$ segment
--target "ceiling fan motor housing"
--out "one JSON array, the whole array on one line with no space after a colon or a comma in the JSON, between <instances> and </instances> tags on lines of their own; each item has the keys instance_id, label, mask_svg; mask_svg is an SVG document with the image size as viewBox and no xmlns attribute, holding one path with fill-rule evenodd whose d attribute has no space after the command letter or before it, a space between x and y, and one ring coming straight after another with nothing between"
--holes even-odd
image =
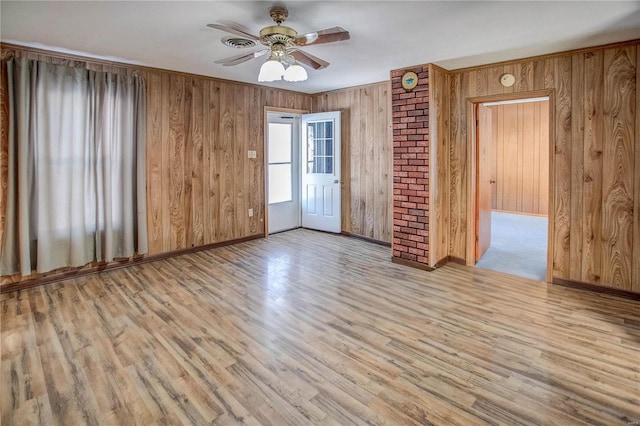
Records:
<instances>
[{"instance_id":1,"label":"ceiling fan motor housing","mask_svg":"<svg viewBox=\"0 0 640 426\"><path fill-rule=\"evenodd\" d=\"M260 32L260 38L262 43L266 45L279 44L287 44L293 41L298 35L296 31L289 27L280 25L276 25L263 28Z\"/></svg>"}]
</instances>

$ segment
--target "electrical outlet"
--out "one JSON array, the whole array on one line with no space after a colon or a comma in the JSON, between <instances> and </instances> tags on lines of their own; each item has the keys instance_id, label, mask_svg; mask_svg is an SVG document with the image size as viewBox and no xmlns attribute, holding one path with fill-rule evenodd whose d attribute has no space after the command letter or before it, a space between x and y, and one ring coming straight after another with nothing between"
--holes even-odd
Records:
<instances>
[{"instance_id":1,"label":"electrical outlet","mask_svg":"<svg viewBox=\"0 0 640 426\"><path fill-rule=\"evenodd\" d=\"M248 158L253 159L257 158L256 157L256 151L254 150L249 150L248 153Z\"/></svg>"},{"instance_id":2,"label":"electrical outlet","mask_svg":"<svg viewBox=\"0 0 640 426\"><path fill-rule=\"evenodd\" d=\"M248 215L249 217L253 217L254 211L253 213L253 209L248 209Z\"/></svg>"}]
</instances>

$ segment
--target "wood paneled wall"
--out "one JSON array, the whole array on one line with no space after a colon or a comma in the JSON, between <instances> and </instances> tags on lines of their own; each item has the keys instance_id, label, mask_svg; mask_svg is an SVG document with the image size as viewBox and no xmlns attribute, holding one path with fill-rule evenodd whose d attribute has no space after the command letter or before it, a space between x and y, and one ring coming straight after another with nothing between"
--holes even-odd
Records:
<instances>
[{"instance_id":1,"label":"wood paneled wall","mask_svg":"<svg viewBox=\"0 0 640 426\"><path fill-rule=\"evenodd\" d=\"M149 254L163 253L264 234L264 110L265 106L311 111L311 95L174 72L61 56L51 53L8 46L2 46L3 58L23 55L35 59L97 70L126 73L140 73L145 77L147 89L147 190ZM0 200L6 200L6 159L7 151L6 120L6 79L2 79L2 135L0 154L0 168L2 180ZM247 150L256 150L257 159L248 159ZM254 217L248 217L248 208L254 208ZM4 212L4 201L1 201L0 211Z\"/></svg>"},{"instance_id":2,"label":"wood paneled wall","mask_svg":"<svg viewBox=\"0 0 640 426\"><path fill-rule=\"evenodd\" d=\"M450 146L449 135L449 73L445 70L432 64L429 67L430 84L429 89L429 125L430 137L429 141L430 183L429 189L430 199L429 237L430 236L429 259L431 267L449 256L449 241L450 193L448 185L450 180L449 153Z\"/></svg>"},{"instance_id":3,"label":"wood paneled wall","mask_svg":"<svg viewBox=\"0 0 640 426\"><path fill-rule=\"evenodd\" d=\"M538 90L548 90L551 94L551 104L554 120L550 123L554 152L552 178L554 211L548 212L554 228L551 240L553 255L552 272L554 279L572 280L632 291L640 292L640 120L638 116L640 105L636 84L639 80L638 41L616 45L455 71L450 74L450 169L451 222L450 229L450 256L467 258L468 178L470 159L468 154L469 134L468 99L506 94L518 94ZM499 84L499 75L509 72L516 76L516 84L508 89Z\"/></svg>"},{"instance_id":4,"label":"wood paneled wall","mask_svg":"<svg viewBox=\"0 0 640 426\"><path fill-rule=\"evenodd\" d=\"M549 101L540 101L514 104L506 104L491 106L492 114L492 164L491 177L496 184L492 184L492 209L529 214L548 215L549 185Z\"/></svg>"},{"instance_id":5,"label":"wood paneled wall","mask_svg":"<svg viewBox=\"0 0 640 426\"><path fill-rule=\"evenodd\" d=\"M393 197L392 189L393 145L391 122L391 87L389 81L313 95L313 112L322 112L338 110L342 112L342 183L342 204L343 208L342 231L376 240L390 243L392 238L392 219Z\"/></svg>"}]
</instances>

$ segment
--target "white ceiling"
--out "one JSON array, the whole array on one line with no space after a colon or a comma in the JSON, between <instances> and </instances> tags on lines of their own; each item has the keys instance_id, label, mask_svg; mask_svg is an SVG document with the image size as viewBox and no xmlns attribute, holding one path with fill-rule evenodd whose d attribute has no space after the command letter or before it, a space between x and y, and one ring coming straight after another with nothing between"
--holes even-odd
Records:
<instances>
[{"instance_id":1,"label":"white ceiling","mask_svg":"<svg viewBox=\"0 0 640 426\"><path fill-rule=\"evenodd\" d=\"M522 1L284 1L290 15L285 24L302 33L338 26L351 32L351 40L330 44L306 47L306 51L330 62L332 66L323 70L309 70L309 80L299 83L276 82L268 85L309 93L314 93L390 79L389 70L432 62L448 69L453 69L633 39L640 38L640 1L613 2L609 1L530 2ZM105 58L119 61L257 84L257 74L265 57L232 67L214 64L215 60L251 51L235 49L223 45L220 40L227 33L209 28L205 24L226 21L236 21L257 34L261 28L273 24L267 10L276 2L246 1L82 1L62 2L0 1L1 22L0 35L2 41Z\"/></svg>"}]
</instances>

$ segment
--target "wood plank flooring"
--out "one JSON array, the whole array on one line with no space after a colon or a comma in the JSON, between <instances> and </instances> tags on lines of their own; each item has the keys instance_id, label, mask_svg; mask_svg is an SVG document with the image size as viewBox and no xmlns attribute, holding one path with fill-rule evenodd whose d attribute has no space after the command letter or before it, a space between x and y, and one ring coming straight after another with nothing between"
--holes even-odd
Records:
<instances>
[{"instance_id":1,"label":"wood plank flooring","mask_svg":"<svg viewBox=\"0 0 640 426\"><path fill-rule=\"evenodd\" d=\"M298 229L259 240L1 295L1 425L251 424L297 425L370 424L572 424L638 425L640 421L640 306L638 302L515 278L494 272L451 264L431 273L391 263L389 249L356 239Z\"/></svg>"}]
</instances>

